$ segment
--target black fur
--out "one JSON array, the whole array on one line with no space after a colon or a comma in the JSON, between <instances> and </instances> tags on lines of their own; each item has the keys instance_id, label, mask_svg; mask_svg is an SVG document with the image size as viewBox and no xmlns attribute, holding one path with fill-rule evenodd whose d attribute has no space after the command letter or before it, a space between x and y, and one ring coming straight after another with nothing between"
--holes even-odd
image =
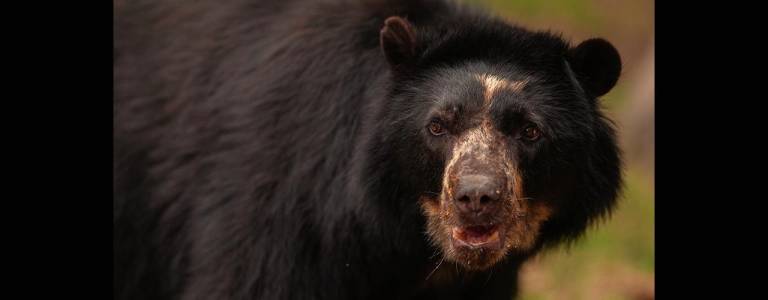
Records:
<instances>
[{"instance_id":1,"label":"black fur","mask_svg":"<svg viewBox=\"0 0 768 300\"><path fill-rule=\"evenodd\" d=\"M438 260L424 233L425 221L416 200L421 193L439 191L443 164L420 135L421 122L430 105L417 99L419 94L451 91L437 79L459 75L470 70L493 70L509 76L534 76L538 79L529 92L532 100L516 103L536 112L553 138L541 148L522 155L532 192L563 188L573 193L558 200L563 210L542 228L541 247L579 236L591 222L612 210L621 180L619 155L611 125L600 114L595 98L613 87L621 66L617 56L602 59L613 47L593 43L600 53L578 51L556 35L528 31L466 8L438 1L191 1L138 0L114 3L114 299L401 299L413 296L453 298L483 296L508 297L516 292L517 267L529 254L509 258L491 271L443 286L425 286L425 279ZM392 68L383 54L379 36L386 17L403 15L415 28L414 58L401 68Z\"/></svg>"}]
</instances>

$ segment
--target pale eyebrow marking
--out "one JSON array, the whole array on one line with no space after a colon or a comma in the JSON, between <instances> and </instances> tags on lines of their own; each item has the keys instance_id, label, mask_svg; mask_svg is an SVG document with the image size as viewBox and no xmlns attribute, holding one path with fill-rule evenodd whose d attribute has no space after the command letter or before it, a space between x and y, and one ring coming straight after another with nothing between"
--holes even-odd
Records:
<instances>
[{"instance_id":1,"label":"pale eyebrow marking","mask_svg":"<svg viewBox=\"0 0 768 300\"><path fill-rule=\"evenodd\" d=\"M482 83L484 87L484 103L487 108L492 104L492 100L494 95L497 91L501 89L505 89L514 92L521 92L524 87L528 84L529 80L515 81L510 81L499 77L494 75L486 74L477 74L473 76Z\"/></svg>"}]
</instances>

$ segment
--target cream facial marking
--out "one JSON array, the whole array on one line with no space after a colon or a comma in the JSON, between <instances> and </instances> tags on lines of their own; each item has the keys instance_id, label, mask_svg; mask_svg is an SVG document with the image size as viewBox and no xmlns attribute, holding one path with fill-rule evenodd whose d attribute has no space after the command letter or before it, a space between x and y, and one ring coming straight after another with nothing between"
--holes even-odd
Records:
<instances>
[{"instance_id":1,"label":"cream facial marking","mask_svg":"<svg viewBox=\"0 0 768 300\"><path fill-rule=\"evenodd\" d=\"M514 92L521 92L522 90L528 82L528 80L518 81L510 81L499 77L494 75L486 74L477 74L473 76L482 83L484 87L484 103L486 107L489 107L492 102L493 97L496 92L502 89Z\"/></svg>"}]
</instances>

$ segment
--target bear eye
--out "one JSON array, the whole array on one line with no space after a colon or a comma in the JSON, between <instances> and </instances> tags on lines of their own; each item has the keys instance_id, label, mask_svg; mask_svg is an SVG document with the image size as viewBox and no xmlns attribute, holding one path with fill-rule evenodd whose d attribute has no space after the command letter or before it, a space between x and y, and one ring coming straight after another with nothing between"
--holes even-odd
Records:
<instances>
[{"instance_id":1,"label":"bear eye","mask_svg":"<svg viewBox=\"0 0 768 300\"><path fill-rule=\"evenodd\" d=\"M445 135L446 131L442 125L438 122L438 121L435 120L431 121L427 127L431 135L438 136Z\"/></svg>"},{"instance_id":2,"label":"bear eye","mask_svg":"<svg viewBox=\"0 0 768 300\"><path fill-rule=\"evenodd\" d=\"M524 129L523 132L523 136L526 140L530 141L534 141L541 137L541 131L536 126L532 124L528 124Z\"/></svg>"}]
</instances>

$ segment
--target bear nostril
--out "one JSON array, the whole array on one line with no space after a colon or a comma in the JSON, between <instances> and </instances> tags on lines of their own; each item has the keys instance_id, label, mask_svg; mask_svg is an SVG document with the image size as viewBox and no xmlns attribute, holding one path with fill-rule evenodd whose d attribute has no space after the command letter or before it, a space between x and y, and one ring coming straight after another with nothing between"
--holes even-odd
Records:
<instances>
[{"instance_id":1,"label":"bear nostril","mask_svg":"<svg viewBox=\"0 0 768 300\"><path fill-rule=\"evenodd\" d=\"M501 197L501 181L493 176L472 174L468 175L460 176L460 180L456 187L456 192L454 202L459 211L467 213L472 212L476 213L483 212L488 212L492 211L498 201Z\"/></svg>"}]
</instances>

